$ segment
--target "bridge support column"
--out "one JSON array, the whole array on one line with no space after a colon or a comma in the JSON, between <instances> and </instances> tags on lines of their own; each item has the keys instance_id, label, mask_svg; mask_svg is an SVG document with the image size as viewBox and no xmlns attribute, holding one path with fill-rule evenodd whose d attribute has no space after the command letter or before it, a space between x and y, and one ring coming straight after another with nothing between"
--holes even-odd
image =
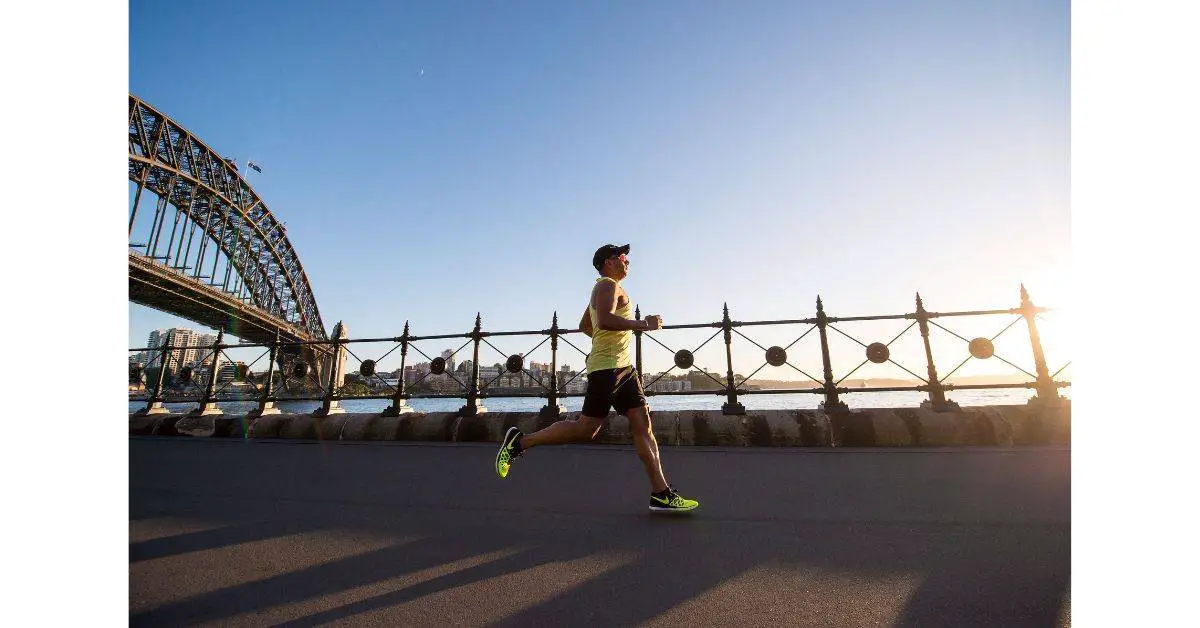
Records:
<instances>
[{"instance_id":1,"label":"bridge support column","mask_svg":"<svg viewBox=\"0 0 1200 628\"><path fill-rule=\"evenodd\" d=\"M347 335L344 323L340 320L335 326L331 337L333 352L329 360L328 383L325 397L320 408L313 412L313 416L324 417L334 414L344 413L345 409L341 407L336 395L343 384L346 350L342 343L347 339Z\"/></svg>"}]
</instances>

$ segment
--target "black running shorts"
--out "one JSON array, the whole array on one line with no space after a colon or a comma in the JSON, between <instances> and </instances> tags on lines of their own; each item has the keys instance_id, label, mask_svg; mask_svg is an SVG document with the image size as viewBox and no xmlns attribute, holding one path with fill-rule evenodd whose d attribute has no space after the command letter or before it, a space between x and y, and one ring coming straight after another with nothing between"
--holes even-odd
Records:
<instances>
[{"instance_id":1,"label":"black running shorts","mask_svg":"<svg viewBox=\"0 0 1200 628\"><path fill-rule=\"evenodd\" d=\"M590 372L582 410L583 415L596 418L606 418L611 405L618 413L623 414L632 408L647 405L640 379L633 365L622 368L599 370Z\"/></svg>"}]
</instances>

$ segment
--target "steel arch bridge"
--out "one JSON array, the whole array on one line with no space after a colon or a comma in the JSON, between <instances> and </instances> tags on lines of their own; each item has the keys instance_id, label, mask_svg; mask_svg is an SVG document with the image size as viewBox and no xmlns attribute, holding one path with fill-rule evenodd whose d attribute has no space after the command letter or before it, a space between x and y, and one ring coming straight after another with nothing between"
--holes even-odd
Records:
<instances>
[{"instance_id":1,"label":"steel arch bridge","mask_svg":"<svg viewBox=\"0 0 1200 628\"><path fill-rule=\"evenodd\" d=\"M131 183L131 206L129 224L129 300L185 318L254 342L271 342L277 331L283 341L312 341L328 339L311 286L282 225L232 164L187 130L131 93L129 97L128 177ZM154 201L143 202L144 193Z\"/></svg>"}]
</instances>

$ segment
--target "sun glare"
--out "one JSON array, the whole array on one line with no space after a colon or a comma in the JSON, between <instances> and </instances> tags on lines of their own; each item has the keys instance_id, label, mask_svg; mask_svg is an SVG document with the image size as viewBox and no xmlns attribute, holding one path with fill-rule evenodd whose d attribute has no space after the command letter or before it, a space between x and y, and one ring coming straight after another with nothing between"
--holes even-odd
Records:
<instances>
[{"instance_id":1,"label":"sun glare","mask_svg":"<svg viewBox=\"0 0 1200 628\"><path fill-rule=\"evenodd\" d=\"M1073 287L1070 269L1065 263L1044 268L1041 272L1031 277L1024 283L1032 301L1036 306L1053 308L1052 311L1040 315L1037 320L1037 328L1051 375L1072 360L1073 335L1075 327L1072 322L1075 313L1073 306ZM1069 367L1059 377L1068 373Z\"/></svg>"}]
</instances>

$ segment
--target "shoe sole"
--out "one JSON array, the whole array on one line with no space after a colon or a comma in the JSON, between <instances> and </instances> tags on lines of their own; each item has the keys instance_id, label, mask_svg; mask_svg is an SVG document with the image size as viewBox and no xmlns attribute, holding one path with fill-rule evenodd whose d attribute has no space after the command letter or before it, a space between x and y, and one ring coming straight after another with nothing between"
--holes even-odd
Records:
<instances>
[{"instance_id":1,"label":"shoe sole","mask_svg":"<svg viewBox=\"0 0 1200 628\"><path fill-rule=\"evenodd\" d=\"M689 513L694 511L698 508L698 504L696 507L688 508L664 507L650 506L649 509L652 512L675 513Z\"/></svg>"},{"instance_id":2,"label":"shoe sole","mask_svg":"<svg viewBox=\"0 0 1200 628\"><path fill-rule=\"evenodd\" d=\"M507 475L500 475L499 470L499 460L500 456L505 450L514 438L516 433L519 432L518 427L510 427L506 432L496 455L494 467L498 476L503 479Z\"/></svg>"}]
</instances>

